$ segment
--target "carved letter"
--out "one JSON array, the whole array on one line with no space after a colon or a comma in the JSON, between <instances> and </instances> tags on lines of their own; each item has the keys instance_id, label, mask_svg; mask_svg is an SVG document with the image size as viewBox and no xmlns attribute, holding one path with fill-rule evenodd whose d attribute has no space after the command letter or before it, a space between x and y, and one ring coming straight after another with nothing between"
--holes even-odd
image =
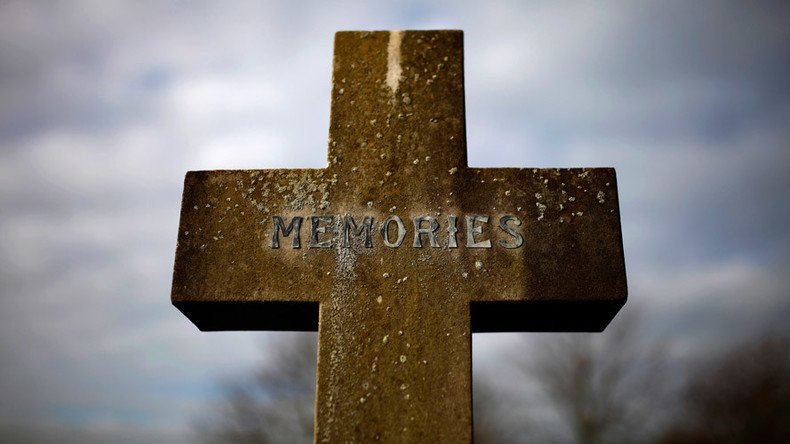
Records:
<instances>
[{"instance_id":1,"label":"carved letter","mask_svg":"<svg viewBox=\"0 0 790 444\"><path fill-rule=\"evenodd\" d=\"M448 248L456 248L458 247L457 243L456 234L458 230L457 227L457 217L451 214L448 218L448 226L447 230L449 234L448 244Z\"/></svg>"},{"instance_id":2,"label":"carved letter","mask_svg":"<svg viewBox=\"0 0 790 444\"><path fill-rule=\"evenodd\" d=\"M507 242L504 240L499 240L499 244L503 247L509 249L513 249L521 247L523 244L523 238L521 234L517 232L514 228L508 226L508 222L513 221L514 226L520 226L522 223L519 218L513 215L506 215L501 217L499 223L499 227L504 231L515 238L512 244Z\"/></svg>"},{"instance_id":3,"label":"carved letter","mask_svg":"<svg viewBox=\"0 0 790 444\"><path fill-rule=\"evenodd\" d=\"M281 216L273 216L273 220L274 230L272 238L272 248L276 249L280 247L279 242L279 233L282 231L283 237L287 237L295 230L292 240L292 247L297 249L300 248L300 229L303 218L298 216L292 218L290 223L286 228Z\"/></svg>"},{"instance_id":4,"label":"carved letter","mask_svg":"<svg viewBox=\"0 0 790 444\"><path fill-rule=\"evenodd\" d=\"M422 234L426 234L429 236L429 240L431 247L437 248L439 245L436 240L435 233L439 227L438 221L434 218L430 216L418 216L413 218L413 223L415 231L414 235L413 248L422 248L421 237ZM430 223L430 227L422 228L421 225L424 220Z\"/></svg>"},{"instance_id":5,"label":"carved letter","mask_svg":"<svg viewBox=\"0 0 790 444\"><path fill-rule=\"evenodd\" d=\"M362 226L358 228L354 220L349 214L344 217L344 222L342 234L342 242L341 244L342 248L349 248L350 244L349 237L350 232L357 236L364 234L364 246L367 248L372 248L372 238L371 234L373 218L365 215Z\"/></svg>"},{"instance_id":6,"label":"carved letter","mask_svg":"<svg viewBox=\"0 0 790 444\"><path fill-rule=\"evenodd\" d=\"M332 239L324 241L319 241L318 239L319 233L325 233L327 226L320 226L321 222L331 223L335 220L333 216L311 216L311 226L312 224L311 235L309 245L310 248L332 248L334 244Z\"/></svg>"},{"instance_id":7,"label":"carved letter","mask_svg":"<svg viewBox=\"0 0 790 444\"><path fill-rule=\"evenodd\" d=\"M479 221L483 223L487 223L489 219L489 215L466 215L467 235L467 241L466 246L469 248L491 248L491 241L487 240L479 242L475 242L474 235L477 233L482 233L482 226L475 226L475 222Z\"/></svg>"},{"instance_id":8,"label":"carved letter","mask_svg":"<svg viewBox=\"0 0 790 444\"><path fill-rule=\"evenodd\" d=\"M400 246L403 241L405 237L406 232L405 227L401 219L397 216L392 215L386 218L382 223L380 229L381 234L385 245L392 248L396 248ZM395 243L389 242L388 231L389 223L394 221L397 225L397 239Z\"/></svg>"}]
</instances>

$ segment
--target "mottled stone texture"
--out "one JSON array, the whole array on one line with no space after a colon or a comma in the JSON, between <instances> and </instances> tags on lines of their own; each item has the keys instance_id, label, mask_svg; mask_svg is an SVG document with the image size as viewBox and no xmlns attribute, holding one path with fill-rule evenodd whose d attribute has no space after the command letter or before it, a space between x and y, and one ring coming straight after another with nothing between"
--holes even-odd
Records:
<instances>
[{"instance_id":1,"label":"mottled stone texture","mask_svg":"<svg viewBox=\"0 0 790 444\"><path fill-rule=\"evenodd\" d=\"M468 168L466 160L462 32L457 31L339 32L335 38L328 168L321 169L213 171L190 172L186 176L171 301L202 330L319 330L316 442L471 442L471 332L476 331L601 331L626 301L626 285L615 173L611 168L568 169ZM373 247L368 249L357 239L347 248L309 249L310 215L347 215L360 222L363 216L373 216ZM274 215L288 223L294 215L305 218L301 228L301 248L292 249L292 237L281 237L279 250L271 248ZM422 248L413 248L412 216L436 216L438 248L431 248L424 236ZM382 220L393 214L401 217L408 231L399 248L385 247L378 230ZM477 240L491 239L492 248L466 248L466 214L490 215ZM509 250L498 244L514 240L497 226L502 215L516 215L522 222L523 246ZM447 217L458 216L458 248L448 248ZM332 227L320 239L331 238Z\"/></svg>"}]
</instances>

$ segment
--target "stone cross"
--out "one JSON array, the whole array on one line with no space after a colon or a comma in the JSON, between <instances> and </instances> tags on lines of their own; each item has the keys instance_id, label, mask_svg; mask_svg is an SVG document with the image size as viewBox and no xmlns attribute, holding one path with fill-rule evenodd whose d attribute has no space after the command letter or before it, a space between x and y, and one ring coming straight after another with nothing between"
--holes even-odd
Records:
<instances>
[{"instance_id":1,"label":"stone cross","mask_svg":"<svg viewBox=\"0 0 790 444\"><path fill-rule=\"evenodd\" d=\"M471 370L471 333L501 331L601 331L626 301L626 285L615 173L611 168L553 169L468 167L466 155L462 32L458 31L338 32L335 38L328 162L326 169L199 171L186 174L172 290L172 303L202 330L319 330L315 442L470 442L472 434Z\"/></svg>"}]
</instances>

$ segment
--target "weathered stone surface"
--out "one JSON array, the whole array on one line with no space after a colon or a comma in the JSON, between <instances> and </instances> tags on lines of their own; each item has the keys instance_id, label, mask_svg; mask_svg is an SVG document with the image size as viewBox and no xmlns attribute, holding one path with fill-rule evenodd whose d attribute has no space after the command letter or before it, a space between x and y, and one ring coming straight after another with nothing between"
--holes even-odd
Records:
<instances>
[{"instance_id":1,"label":"weathered stone surface","mask_svg":"<svg viewBox=\"0 0 790 444\"><path fill-rule=\"evenodd\" d=\"M615 171L609 168L573 169L468 168L466 161L462 33L458 31L418 32L339 32L335 41L328 168L322 169L215 171L190 172L186 176L171 301L202 330L319 330L316 442L462 442L471 440L471 331L601 331L627 299ZM379 228L389 216L400 216L406 232L400 247L388 247ZM431 216L439 223L433 240L426 232L415 238L414 217ZM351 216L362 236L349 229L348 247L343 247L345 216ZM312 216L333 216L331 224L319 218L311 248ZM456 216L456 248L451 248L450 216ZM365 245L364 217L372 217L369 247ZM391 246L397 240L397 221L392 221L387 236ZM482 231L469 239L467 216ZM283 234L297 216L302 218L300 229ZM419 224L422 231L431 231L428 218ZM469 242L480 245L490 240L491 248L469 247ZM474 215L488 215L487 224ZM276 230L279 248L272 247ZM298 231L300 248L293 248ZM332 248L315 248L330 241ZM275 215L284 223L276 227Z\"/></svg>"}]
</instances>

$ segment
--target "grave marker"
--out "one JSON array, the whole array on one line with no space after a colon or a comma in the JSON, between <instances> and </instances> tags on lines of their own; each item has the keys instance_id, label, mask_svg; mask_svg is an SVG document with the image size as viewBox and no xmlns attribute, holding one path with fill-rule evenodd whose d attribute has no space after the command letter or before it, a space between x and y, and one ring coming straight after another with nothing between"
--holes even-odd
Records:
<instances>
[{"instance_id":1,"label":"grave marker","mask_svg":"<svg viewBox=\"0 0 790 444\"><path fill-rule=\"evenodd\" d=\"M626 285L615 173L611 168L555 169L509 168L468 168L466 159L462 33L457 31L338 32L335 39L328 167L323 169L202 171L186 173L171 302L202 330L319 330L316 442L467 442L471 440L471 333L497 331L601 331L626 301Z\"/></svg>"}]
</instances>

